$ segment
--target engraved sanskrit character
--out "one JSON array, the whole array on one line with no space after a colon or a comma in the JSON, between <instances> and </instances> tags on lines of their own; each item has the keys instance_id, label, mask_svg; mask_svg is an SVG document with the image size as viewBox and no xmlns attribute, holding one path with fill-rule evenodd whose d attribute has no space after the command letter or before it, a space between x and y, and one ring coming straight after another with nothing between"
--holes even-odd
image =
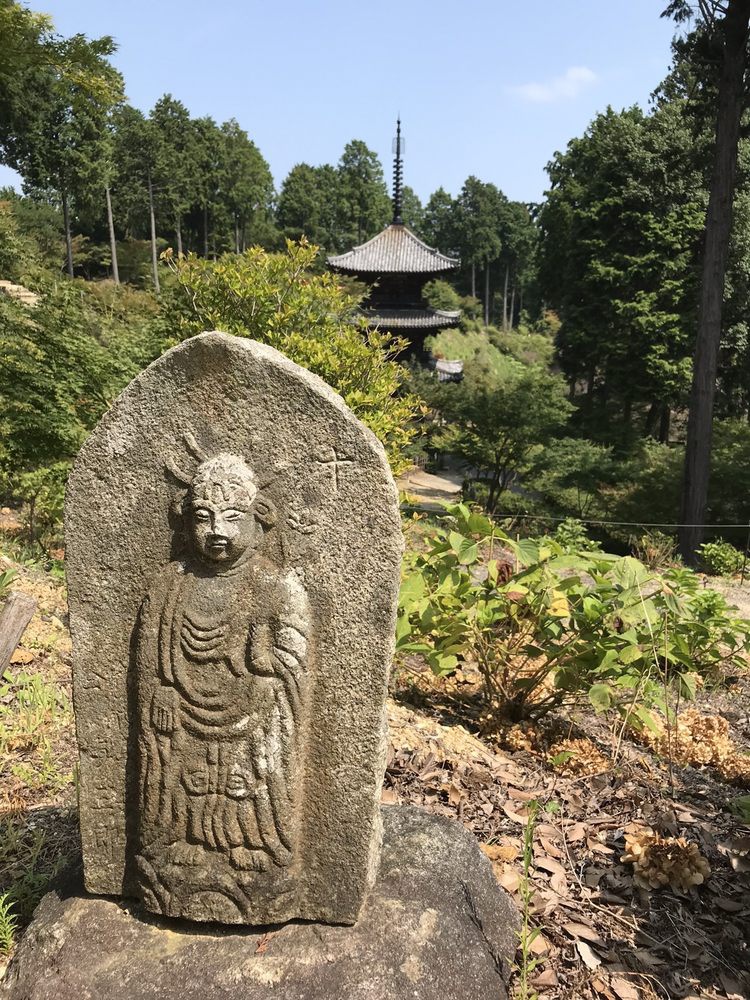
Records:
<instances>
[{"instance_id":1,"label":"engraved sanskrit character","mask_svg":"<svg viewBox=\"0 0 750 1000\"><path fill-rule=\"evenodd\" d=\"M149 906L171 914L223 919L222 907L213 900L206 914L175 903L169 873L196 871L196 894L209 878L242 913L242 891L250 876L263 879L270 893L294 868L300 777L297 756L305 705L308 664L309 611L306 593L296 574L279 569L258 552L265 533L276 521L273 506L259 491L254 474L243 459L225 452L199 462L182 505L190 551L186 559L172 562L146 596L140 614L137 645L137 689L140 814L138 843L140 876Z\"/></svg>"}]
</instances>

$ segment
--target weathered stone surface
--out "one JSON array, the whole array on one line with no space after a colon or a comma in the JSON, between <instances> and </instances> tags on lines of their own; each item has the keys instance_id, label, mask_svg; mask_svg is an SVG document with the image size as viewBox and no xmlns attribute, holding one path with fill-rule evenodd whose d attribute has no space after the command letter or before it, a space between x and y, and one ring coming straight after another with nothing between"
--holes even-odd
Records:
<instances>
[{"instance_id":1,"label":"weathered stone surface","mask_svg":"<svg viewBox=\"0 0 750 1000\"><path fill-rule=\"evenodd\" d=\"M413 807L384 808L385 833L380 873L354 928L294 923L262 931L219 929L154 918L147 923L114 901L49 893L40 905L8 971L5 986L6 1000L214 1000L473 1000L505 1000L509 962L515 952L517 917L511 900L497 884L489 864L471 835L456 823Z\"/></svg>"},{"instance_id":2,"label":"weathered stone surface","mask_svg":"<svg viewBox=\"0 0 750 1000\"><path fill-rule=\"evenodd\" d=\"M391 658L402 539L396 492L382 447L328 386L269 347L220 333L205 333L169 351L131 383L88 439L72 471L66 501L66 538L76 717L80 756L80 810L86 887L92 893L136 896L154 913L197 920L262 924L299 918L352 923L376 872L380 837L378 799L384 764L384 701Z\"/></svg>"}]
</instances>

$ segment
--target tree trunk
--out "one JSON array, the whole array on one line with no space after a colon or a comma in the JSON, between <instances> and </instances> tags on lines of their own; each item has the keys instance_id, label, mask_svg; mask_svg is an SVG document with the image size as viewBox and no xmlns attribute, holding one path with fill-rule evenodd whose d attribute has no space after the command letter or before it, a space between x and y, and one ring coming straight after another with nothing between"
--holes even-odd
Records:
<instances>
[{"instance_id":1,"label":"tree trunk","mask_svg":"<svg viewBox=\"0 0 750 1000\"><path fill-rule=\"evenodd\" d=\"M203 217L203 250L204 258L208 258L209 251L208 248L208 206L204 204Z\"/></svg>"},{"instance_id":2,"label":"tree trunk","mask_svg":"<svg viewBox=\"0 0 750 1000\"><path fill-rule=\"evenodd\" d=\"M107 216L111 254L111 263L112 277L115 284L120 284L117 252L117 248L112 209L110 189L108 185L105 189Z\"/></svg>"},{"instance_id":3,"label":"tree trunk","mask_svg":"<svg viewBox=\"0 0 750 1000\"><path fill-rule=\"evenodd\" d=\"M181 219L179 213L176 218L175 229L176 240L178 257L183 255L183 247L181 227Z\"/></svg>"},{"instance_id":4,"label":"tree trunk","mask_svg":"<svg viewBox=\"0 0 750 1000\"><path fill-rule=\"evenodd\" d=\"M503 330L507 332L508 326L508 295L509 273L509 265L506 263L504 279L503 306Z\"/></svg>"},{"instance_id":5,"label":"tree trunk","mask_svg":"<svg viewBox=\"0 0 750 1000\"><path fill-rule=\"evenodd\" d=\"M514 278L511 291L511 298L509 316L509 328L512 329L514 324L515 304L516 291L516 287L515 276Z\"/></svg>"},{"instance_id":6,"label":"tree trunk","mask_svg":"<svg viewBox=\"0 0 750 1000\"><path fill-rule=\"evenodd\" d=\"M64 223L66 246L66 269L70 278L74 277L72 245L68 197L67 192L63 189L61 193L62 201Z\"/></svg>"},{"instance_id":7,"label":"tree trunk","mask_svg":"<svg viewBox=\"0 0 750 1000\"><path fill-rule=\"evenodd\" d=\"M152 267L154 287L157 294L160 294L160 287L158 269L155 217L152 180L150 169L148 175L148 187L150 228Z\"/></svg>"},{"instance_id":8,"label":"tree trunk","mask_svg":"<svg viewBox=\"0 0 750 1000\"><path fill-rule=\"evenodd\" d=\"M724 284L732 219L740 121L743 104L743 83L747 60L746 48L750 8L750 0L729 0L726 16L715 30L723 33L723 59L718 98L714 158L706 223L698 324L688 422L681 510L680 551L687 564L695 563L697 549L702 540L708 493L714 396L720 341Z\"/></svg>"},{"instance_id":9,"label":"tree trunk","mask_svg":"<svg viewBox=\"0 0 750 1000\"><path fill-rule=\"evenodd\" d=\"M484 320L485 326L489 326L490 316L490 306L489 297L490 291L489 268L489 258L485 262L485 279L484 302Z\"/></svg>"},{"instance_id":10,"label":"tree trunk","mask_svg":"<svg viewBox=\"0 0 750 1000\"><path fill-rule=\"evenodd\" d=\"M660 403L653 401L648 410L644 427L644 436L647 437L653 436L657 416L660 412Z\"/></svg>"},{"instance_id":11,"label":"tree trunk","mask_svg":"<svg viewBox=\"0 0 750 1000\"><path fill-rule=\"evenodd\" d=\"M668 444L669 440L671 419L671 411L669 405L665 403L661 409L659 431L659 441L663 444Z\"/></svg>"},{"instance_id":12,"label":"tree trunk","mask_svg":"<svg viewBox=\"0 0 750 1000\"><path fill-rule=\"evenodd\" d=\"M240 237L239 220L237 215L235 213L235 224L234 228L235 232L235 253L238 254L240 253Z\"/></svg>"},{"instance_id":13,"label":"tree trunk","mask_svg":"<svg viewBox=\"0 0 750 1000\"><path fill-rule=\"evenodd\" d=\"M476 269L475 264L476 263L472 262L471 269L471 294L473 298L476 298Z\"/></svg>"}]
</instances>

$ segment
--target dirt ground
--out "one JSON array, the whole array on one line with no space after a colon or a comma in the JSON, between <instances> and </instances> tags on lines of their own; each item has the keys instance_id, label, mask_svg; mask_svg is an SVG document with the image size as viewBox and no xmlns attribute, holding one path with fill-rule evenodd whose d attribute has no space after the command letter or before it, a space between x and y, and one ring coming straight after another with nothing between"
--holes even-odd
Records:
<instances>
[{"instance_id":1,"label":"dirt ground","mask_svg":"<svg viewBox=\"0 0 750 1000\"><path fill-rule=\"evenodd\" d=\"M522 909L525 887L531 924L539 929L526 960L532 990L545 1000L568 998L742 998L750 996L749 914L750 910L750 827L733 810L750 789L727 780L714 767L681 766L632 741L619 725L585 710L553 719L542 728L484 733L476 678L462 671L447 683L402 666L395 670L389 702L390 743L383 802L410 802L455 819L471 830L492 862L499 882ZM7 557L0 558L0 572L11 567L19 574L12 585L36 597L39 607L0 686L0 894L9 891L20 935L35 904L60 869L80 861L75 800L75 740L70 698L70 649L63 582L37 566L23 566ZM627 839L638 838L646 830L693 844L711 870L700 884L690 888L650 888L636 882L634 864L622 861ZM698 712L722 719L738 748L750 748L750 685L744 676L700 693ZM724 588L750 618L750 585L735 596L735 584ZM531 863L524 865L523 841L533 815Z\"/></svg>"}]
</instances>

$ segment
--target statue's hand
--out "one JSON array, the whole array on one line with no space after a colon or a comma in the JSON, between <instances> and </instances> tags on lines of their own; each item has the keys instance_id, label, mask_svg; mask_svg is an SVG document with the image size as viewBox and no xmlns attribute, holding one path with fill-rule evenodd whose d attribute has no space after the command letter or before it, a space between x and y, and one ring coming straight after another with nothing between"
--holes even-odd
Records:
<instances>
[{"instance_id":1,"label":"statue's hand","mask_svg":"<svg viewBox=\"0 0 750 1000\"><path fill-rule=\"evenodd\" d=\"M151 722L158 733L167 735L173 733L176 728L178 703L178 696L175 688L160 686L154 693L151 708Z\"/></svg>"}]
</instances>

